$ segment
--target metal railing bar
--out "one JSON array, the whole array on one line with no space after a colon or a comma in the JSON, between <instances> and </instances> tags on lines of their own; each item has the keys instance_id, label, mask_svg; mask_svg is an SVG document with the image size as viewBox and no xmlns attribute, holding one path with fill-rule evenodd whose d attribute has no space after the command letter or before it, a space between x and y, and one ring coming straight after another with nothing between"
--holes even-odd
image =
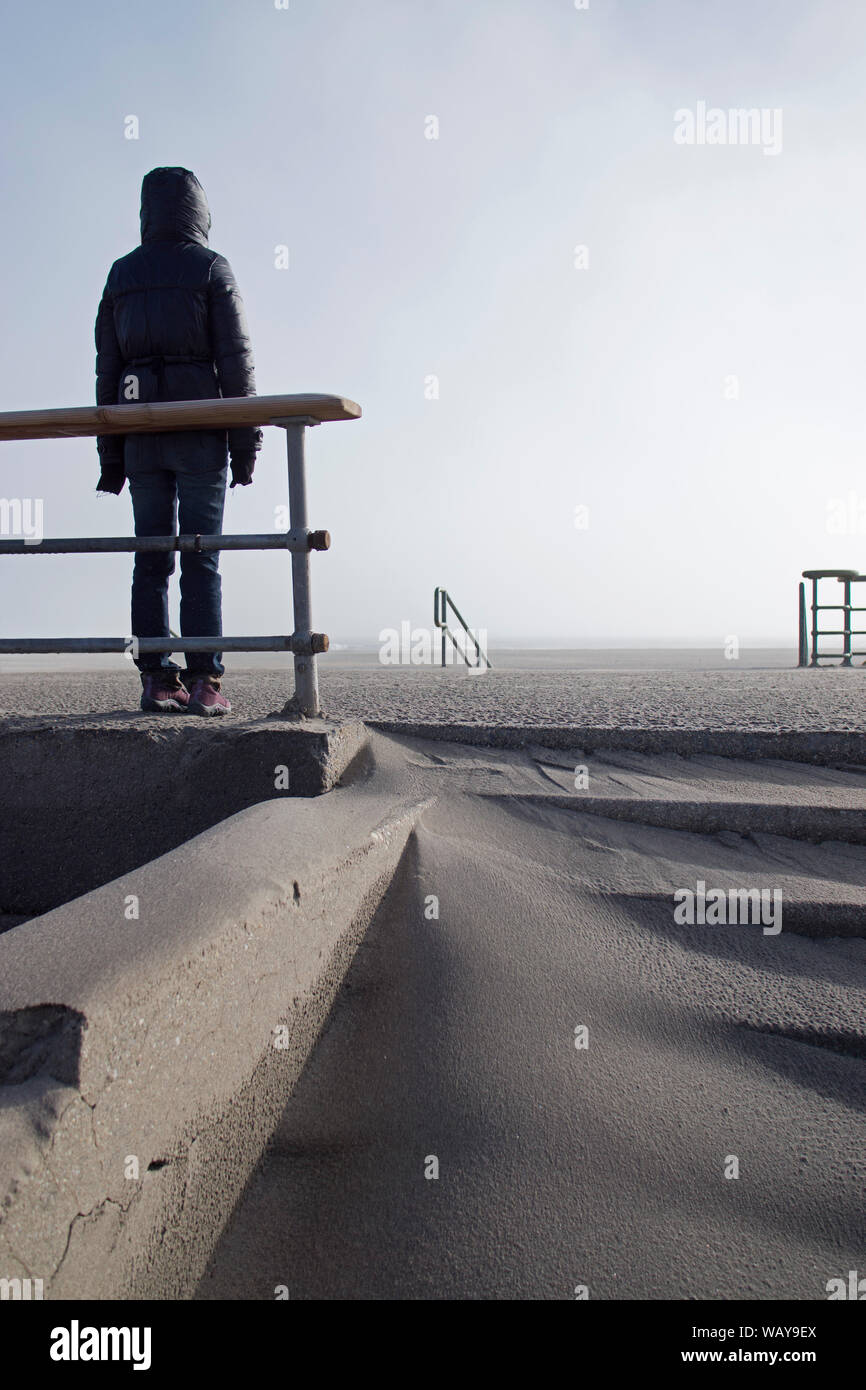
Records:
<instances>
[{"instance_id":1,"label":"metal railing bar","mask_svg":"<svg viewBox=\"0 0 866 1390\"><path fill-rule=\"evenodd\" d=\"M463 628L467 635L472 641L475 647L478 659L476 664L480 666L483 659L490 668L491 664L482 652L479 643L469 628L450 596L446 589L445 594L445 599L446 605L450 605L452 610L459 620ZM467 665L470 664L464 652L464 659Z\"/></svg>"},{"instance_id":2,"label":"metal railing bar","mask_svg":"<svg viewBox=\"0 0 866 1390\"><path fill-rule=\"evenodd\" d=\"M328 640L324 634L292 634L288 635L234 637L230 636L107 638L58 638L0 639L0 654L25 653L58 653L83 652L109 654L147 654L177 651L206 653L214 651L256 652L279 651L310 655L327 650Z\"/></svg>"},{"instance_id":3,"label":"metal railing bar","mask_svg":"<svg viewBox=\"0 0 866 1390\"><path fill-rule=\"evenodd\" d=\"M359 419L362 409L354 402L341 396L313 394L213 398L199 401L131 402L120 405L78 407L10 412L0 412L0 441L75 437L135 433L172 432L177 430L268 425L279 419L307 417L319 422Z\"/></svg>"},{"instance_id":4,"label":"metal railing bar","mask_svg":"<svg viewBox=\"0 0 866 1390\"><path fill-rule=\"evenodd\" d=\"M447 624L443 624L444 629L450 638L455 649L462 658L467 666L473 665L466 650L460 647ZM467 628L467 635L473 642L476 650L477 658L474 666L480 666L483 660L486 660L475 637Z\"/></svg>"},{"instance_id":5,"label":"metal railing bar","mask_svg":"<svg viewBox=\"0 0 866 1390\"><path fill-rule=\"evenodd\" d=\"M311 550L327 550L331 545L328 531L303 532L293 530L288 532L227 535L197 535L187 534L170 537L106 537L45 539L37 542L20 539L0 540L0 555L69 554L109 552L114 553L176 551L180 552L266 550L287 550L294 553L306 553Z\"/></svg>"},{"instance_id":6,"label":"metal railing bar","mask_svg":"<svg viewBox=\"0 0 866 1390\"><path fill-rule=\"evenodd\" d=\"M455 650L468 666L468 660L465 652L461 649L456 641L455 637L448 626L444 621L441 625L443 633L449 638Z\"/></svg>"},{"instance_id":7,"label":"metal railing bar","mask_svg":"<svg viewBox=\"0 0 866 1390\"><path fill-rule=\"evenodd\" d=\"M451 597L446 589L444 594L446 610L448 605L464 629L468 634L469 630L468 625ZM447 616L447 612L443 612L443 617Z\"/></svg>"}]
</instances>

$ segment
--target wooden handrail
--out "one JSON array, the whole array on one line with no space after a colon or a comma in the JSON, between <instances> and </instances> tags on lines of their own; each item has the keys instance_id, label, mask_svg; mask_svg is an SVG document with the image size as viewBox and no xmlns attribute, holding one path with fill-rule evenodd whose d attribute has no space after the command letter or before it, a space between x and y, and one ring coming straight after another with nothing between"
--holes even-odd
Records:
<instances>
[{"instance_id":1,"label":"wooden handrail","mask_svg":"<svg viewBox=\"0 0 866 1390\"><path fill-rule=\"evenodd\" d=\"M322 422L357 419L361 416L361 407L349 399L325 394L297 394L147 403L135 402L119 405L60 408L0 413L0 441L161 432L189 429L220 428L265 425L291 417L305 417Z\"/></svg>"}]
</instances>

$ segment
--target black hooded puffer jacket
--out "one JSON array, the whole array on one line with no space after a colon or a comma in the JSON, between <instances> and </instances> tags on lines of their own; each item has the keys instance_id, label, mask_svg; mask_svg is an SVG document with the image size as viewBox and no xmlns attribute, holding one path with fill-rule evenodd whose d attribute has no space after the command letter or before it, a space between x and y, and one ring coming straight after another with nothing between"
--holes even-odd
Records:
<instances>
[{"instance_id":1,"label":"black hooded puffer jacket","mask_svg":"<svg viewBox=\"0 0 866 1390\"><path fill-rule=\"evenodd\" d=\"M143 178L141 197L141 246L112 264L95 322L97 405L255 395L254 363L242 301L228 260L207 247L211 218L204 192L194 174L183 168L155 168ZM171 467L172 448L182 451L187 465L201 471L225 466L228 449L231 455L233 477L241 483L249 481L262 437L260 428L245 428L97 437L102 473L96 490L120 493L127 473Z\"/></svg>"}]
</instances>

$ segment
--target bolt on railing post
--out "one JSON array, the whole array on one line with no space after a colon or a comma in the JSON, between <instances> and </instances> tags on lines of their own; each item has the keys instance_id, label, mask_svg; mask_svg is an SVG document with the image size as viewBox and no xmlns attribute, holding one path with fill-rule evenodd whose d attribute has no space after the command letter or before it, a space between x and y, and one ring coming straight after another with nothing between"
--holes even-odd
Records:
<instances>
[{"instance_id":1,"label":"bolt on railing post","mask_svg":"<svg viewBox=\"0 0 866 1390\"><path fill-rule=\"evenodd\" d=\"M308 525L305 460L305 426L319 424L317 420L300 416L298 419L281 423L286 432L290 518L292 531L307 531ZM291 552L294 626L295 634L309 637L312 631L310 555L309 550L302 552ZM316 716L320 713L316 661L316 654L311 652L294 654L295 691L291 702L302 715Z\"/></svg>"}]
</instances>

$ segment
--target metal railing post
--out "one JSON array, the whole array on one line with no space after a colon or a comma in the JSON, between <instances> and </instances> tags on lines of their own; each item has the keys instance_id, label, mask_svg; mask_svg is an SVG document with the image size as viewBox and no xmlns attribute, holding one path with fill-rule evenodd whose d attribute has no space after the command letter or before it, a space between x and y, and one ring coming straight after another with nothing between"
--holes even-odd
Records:
<instances>
[{"instance_id":1,"label":"metal railing post","mask_svg":"<svg viewBox=\"0 0 866 1390\"><path fill-rule=\"evenodd\" d=\"M812 649L810 665L814 667L818 667L818 641L819 633L818 624L819 620L818 615L818 582L817 578L812 578Z\"/></svg>"},{"instance_id":2,"label":"metal railing post","mask_svg":"<svg viewBox=\"0 0 866 1390\"><path fill-rule=\"evenodd\" d=\"M850 667L852 663L852 623L851 600L851 580L847 578L842 580L844 597L843 655L842 666Z\"/></svg>"},{"instance_id":3,"label":"metal railing post","mask_svg":"<svg viewBox=\"0 0 866 1390\"><path fill-rule=\"evenodd\" d=\"M286 433L290 523L293 533L308 532L308 517L305 462L305 427L319 424L314 418L301 418L278 422ZM292 552L292 588L294 627L295 633L305 638L312 636L310 551ZM315 651L307 653L294 653L295 691L287 707L311 718L320 714L318 683Z\"/></svg>"},{"instance_id":4,"label":"metal railing post","mask_svg":"<svg viewBox=\"0 0 866 1390\"><path fill-rule=\"evenodd\" d=\"M445 591L437 586L434 590L434 625L441 629L441 665L444 669L446 663L446 657L445 606L443 601Z\"/></svg>"},{"instance_id":5,"label":"metal railing post","mask_svg":"<svg viewBox=\"0 0 866 1390\"><path fill-rule=\"evenodd\" d=\"M799 642L798 667L806 667L808 663L808 631L806 611L805 586L804 581L799 582L799 615L798 630Z\"/></svg>"}]
</instances>

